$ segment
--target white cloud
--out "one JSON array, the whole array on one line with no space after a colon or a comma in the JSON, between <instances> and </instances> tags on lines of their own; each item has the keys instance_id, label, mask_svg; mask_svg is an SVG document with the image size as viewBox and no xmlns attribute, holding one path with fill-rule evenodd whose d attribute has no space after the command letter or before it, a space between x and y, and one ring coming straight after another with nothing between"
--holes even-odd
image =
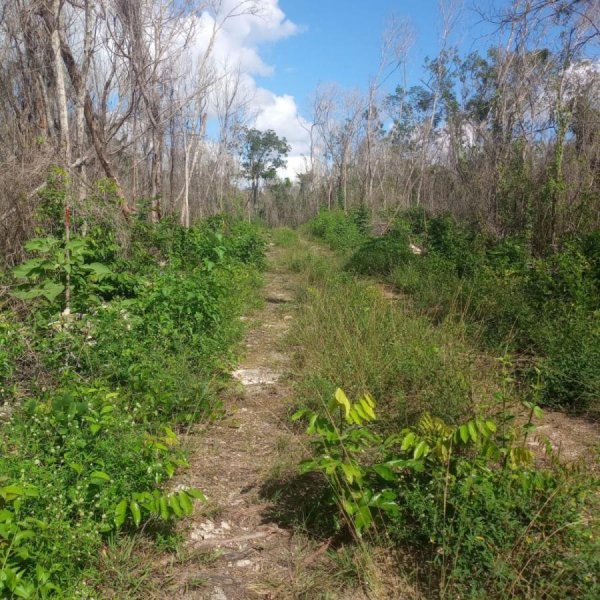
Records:
<instances>
[{"instance_id":1,"label":"white cloud","mask_svg":"<svg viewBox=\"0 0 600 600\"><path fill-rule=\"evenodd\" d=\"M299 114L295 98L290 95L278 95L256 83L255 76L273 76L274 68L263 60L260 54L261 44L280 41L298 33L299 27L288 19L279 6L279 0L259 0L256 4L258 9L256 14L244 14L243 8L251 3L238 0L222 0L220 9L216 15L204 12L199 19L194 50L195 60L199 59L207 50L214 27L218 29L212 48L212 60L216 69L222 73L229 69L240 69L244 100L248 101L248 112L255 117L250 124L260 130L272 129L280 136L286 138L292 149L289 156L287 168L280 171L280 176L294 179L297 173L306 171L305 157L309 152L309 136L306 122Z\"/></svg>"}]
</instances>

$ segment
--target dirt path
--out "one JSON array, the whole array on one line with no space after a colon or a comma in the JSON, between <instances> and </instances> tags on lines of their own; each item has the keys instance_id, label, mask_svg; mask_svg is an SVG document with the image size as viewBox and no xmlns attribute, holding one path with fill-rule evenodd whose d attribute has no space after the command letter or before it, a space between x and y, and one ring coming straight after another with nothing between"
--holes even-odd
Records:
<instances>
[{"instance_id":1,"label":"dirt path","mask_svg":"<svg viewBox=\"0 0 600 600\"><path fill-rule=\"evenodd\" d=\"M233 375L240 385L224 399L226 417L189 436L190 467L176 484L202 489L209 500L208 506L199 506L186 535L185 547L188 557L184 564L170 565L167 578L173 583L162 586L174 598L220 600L263 599L296 597L289 595L297 557L302 550L291 532L280 527L269 519L270 504L261 497L261 488L281 462L281 454L293 457L302 451L299 439L287 429L290 391L284 379L290 358L281 348L283 338L293 317L290 313L294 290L294 276L288 272L278 272L272 267L265 275L264 307L250 317L250 327L246 337L246 357ZM277 257L278 250L272 248L268 254L271 265Z\"/></svg>"}]
</instances>

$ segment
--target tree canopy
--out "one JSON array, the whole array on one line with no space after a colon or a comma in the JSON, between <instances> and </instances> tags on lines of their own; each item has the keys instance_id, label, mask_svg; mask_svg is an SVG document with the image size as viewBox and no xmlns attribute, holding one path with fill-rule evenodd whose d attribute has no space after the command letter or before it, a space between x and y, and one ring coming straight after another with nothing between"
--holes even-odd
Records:
<instances>
[{"instance_id":1,"label":"tree canopy","mask_svg":"<svg viewBox=\"0 0 600 600\"><path fill-rule=\"evenodd\" d=\"M252 128L245 128L242 133L241 162L243 176L250 181L253 206L256 206L260 181L275 178L277 173L277 169L286 166L286 158L291 148L284 137L280 138L273 130L262 131Z\"/></svg>"}]
</instances>

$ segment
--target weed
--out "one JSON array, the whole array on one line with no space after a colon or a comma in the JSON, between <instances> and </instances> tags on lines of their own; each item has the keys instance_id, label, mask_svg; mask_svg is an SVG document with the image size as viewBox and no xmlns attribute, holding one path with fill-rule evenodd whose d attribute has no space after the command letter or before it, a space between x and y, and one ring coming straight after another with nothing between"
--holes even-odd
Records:
<instances>
[{"instance_id":1,"label":"weed","mask_svg":"<svg viewBox=\"0 0 600 600\"><path fill-rule=\"evenodd\" d=\"M292 229L286 227L282 227L273 230L271 235L275 244L282 247L287 248L297 245L298 241L298 235L296 231Z\"/></svg>"},{"instance_id":2,"label":"weed","mask_svg":"<svg viewBox=\"0 0 600 600\"><path fill-rule=\"evenodd\" d=\"M424 409L453 421L473 409L487 384L479 378L475 365L476 356L461 340L461 328L450 324L436 329L426 317L415 315L403 301L393 303L383 297L378 288L337 272L325 262L310 265L307 275L308 288L300 298L302 303L290 333L290 341L297 350L296 358L298 375L297 390L299 401L313 407L331 394L343 381L350 393L358 395L369 389L388 407L393 419L404 425Z\"/></svg>"},{"instance_id":3,"label":"weed","mask_svg":"<svg viewBox=\"0 0 600 600\"><path fill-rule=\"evenodd\" d=\"M421 555L426 567L429 591L439 597L498 598L529 597L594 597L599 591L597 530L588 517L595 501L598 481L575 469L554 464L548 468L537 467L524 443L534 426L531 417L521 431L498 426L493 419L475 418L454 427L425 413L415 426L382 437L373 427L378 408L369 394L352 403L339 388L333 400L318 411L302 410L294 418L306 418L314 449L313 458L302 463L303 471L323 473L329 481L332 498L339 510L330 515L362 537L370 530L375 538L382 536ZM540 408L531 404L531 415L541 416Z\"/></svg>"},{"instance_id":4,"label":"weed","mask_svg":"<svg viewBox=\"0 0 600 600\"><path fill-rule=\"evenodd\" d=\"M0 429L3 528L0 534L0 583L3 597L72 597L89 594L86 580L102 588L105 577L114 577L114 562L109 568L103 548L117 538L121 541L110 551L121 555L127 551L126 535L141 529L158 549L177 546L171 522L191 513L194 500L205 500L200 490L164 491L165 482L188 463L171 426L209 418L215 410L214 391L233 356L231 351L241 334L240 314L251 303L263 263L264 240L254 226L227 218L213 218L187 230L166 221L156 226L138 224L132 236L130 257L120 255L114 250L112 232L71 240L67 249L63 239L48 237L30 241L28 249L39 254L14 271L20 282L14 294L26 303L19 323L7 317L8 311L0 312L0 339L10 344L10 350L0 352L0 385L3 396L24 395L24 401L13 410L8 425ZM16 366L25 350L34 354L45 373L38 386L34 380L15 381ZM132 595L146 575L138 569L139 581L128 581L124 574L117 577L123 585L117 594ZM72 311L60 313L67 271L72 289ZM108 265L95 262L101 255Z\"/></svg>"}]
</instances>

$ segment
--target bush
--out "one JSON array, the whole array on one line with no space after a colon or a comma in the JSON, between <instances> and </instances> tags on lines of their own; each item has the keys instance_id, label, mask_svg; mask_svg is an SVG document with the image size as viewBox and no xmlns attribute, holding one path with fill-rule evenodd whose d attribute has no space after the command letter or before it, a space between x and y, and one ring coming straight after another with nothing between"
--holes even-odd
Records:
<instances>
[{"instance_id":1,"label":"bush","mask_svg":"<svg viewBox=\"0 0 600 600\"><path fill-rule=\"evenodd\" d=\"M411 427L384 437L373 427L379 407L368 393L352 403L340 388L332 401L316 412L308 410L297 412L295 419L306 417L309 422L307 431L312 437L313 457L300 464L304 472L317 471L323 473L330 483L332 505L339 509L328 516L342 526L352 528L359 537L372 530L374 539L390 541L416 558L414 567L430 597L495 598L595 598L600 591L598 543L594 536L593 510L599 480L575 469L560 466L538 467L525 443L534 426L530 418L520 430L507 427L510 414L503 412L502 422L477 417L454 427L426 413ZM539 418L542 412L533 404L527 409Z\"/></svg>"},{"instance_id":2,"label":"bush","mask_svg":"<svg viewBox=\"0 0 600 600\"><path fill-rule=\"evenodd\" d=\"M351 272L366 275L390 275L395 268L400 265L408 265L415 257L410 248L410 237L403 231L392 231L384 236L369 239L356 250L347 263L346 269Z\"/></svg>"},{"instance_id":3,"label":"bush","mask_svg":"<svg viewBox=\"0 0 600 600\"><path fill-rule=\"evenodd\" d=\"M319 214L308 222L306 226L309 232L316 237L323 239L329 246L332 250L349 250L357 247L365 240L365 236L361 229L361 218L354 219L340 210L322 210Z\"/></svg>"},{"instance_id":4,"label":"bush","mask_svg":"<svg viewBox=\"0 0 600 600\"><path fill-rule=\"evenodd\" d=\"M357 264L356 272L386 274L398 288L412 295L414 302L437 321L447 318L464 322L487 345L497 351L517 352L529 358L519 373L527 379L535 375L531 367L535 365L542 370L544 383L543 402L550 405L567 407L573 411L599 413L600 383L592 365L597 359L597 312L600 308L598 235L566 240L560 250L543 258L532 258L527 240L515 237L498 240L462 229L451 218L440 216L427 219L422 237L426 253L411 260L398 261L390 271L381 256L389 245L385 237L374 243L370 242L356 252L351 261ZM422 222L409 215L399 217L400 226L413 231L420 228Z\"/></svg>"},{"instance_id":5,"label":"bush","mask_svg":"<svg viewBox=\"0 0 600 600\"><path fill-rule=\"evenodd\" d=\"M64 285L64 262L51 260L65 255L65 242L59 238L47 238L31 249L46 254L27 266L27 277L33 268L38 269L22 285L24 323L15 325L0 312L0 340L10 345L10 351L0 350L0 386L3 395L12 390L19 348L16 342L27 330L27 348L43 372L37 382L33 377L21 382L25 402L14 410L9 423L0 430L0 466L5 480L0 482L0 594L4 597L89 597L83 578L94 570L101 544L118 532L139 529L169 531L171 521L191 512L193 499L203 497L197 489L165 493L161 488L178 468L187 466L171 425L209 417L215 409L214 391L231 360L243 328L239 316L249 304L260 281L258 270L264 263L265 240L255 226L226 218L213 218L187 230L167 221L155 226L137 224L129 255L115 253L111 231L81 239L82 250L73 282L72 312L64 311L62 291L50 294L45 284ZM101 282L89 277L86 268L98 256L107 261Z\"/></svg>"},{"instance_id":6,"label":"bush","mask_svg":"<svg viewBox=\"0 0 600 600\"><path fill-rule=\"evenodd\" d=\"M600 414L600 368L600 315L597 311L590 314L579 308L562 319L544 321L536 332L539 346L543 348L536 363L542 373L545 386L544 397L548 404L563 407L580 412L587 411L596 415Z\"/></svg>"}]
</instances>

